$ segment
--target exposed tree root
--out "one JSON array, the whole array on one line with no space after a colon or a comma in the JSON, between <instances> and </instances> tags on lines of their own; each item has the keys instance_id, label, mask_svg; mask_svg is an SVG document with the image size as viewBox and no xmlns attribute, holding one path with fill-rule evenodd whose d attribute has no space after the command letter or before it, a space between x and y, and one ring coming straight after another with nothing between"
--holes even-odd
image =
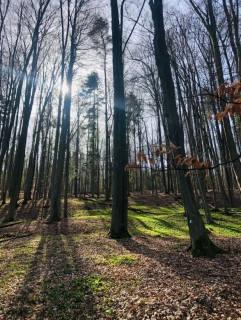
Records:
<instances>
[{"instance_id":1,"label":"exposed tree root","mask_svg":"<svg viewBox=\"0 0 241 320\"><path fill-rule=\"evenodd\" d=\"M113 230L110 230L107 235L108 238L113 239L117 239L130 238L132 237L128 231L126 229L125 231L121 230L117 233L112 231Z\"/></svg>"},{"instance_id":2,"label":"exposed tree root","mask_svg":"<svg viewBox=\"0 0 241 320\"><path fill-rule=\"evenodd\" d=\"M14 222L14 218L9 218L7 215L2 222L2 223L6 224L4 223L9 223Z\"/></svg>"},{"instance_id":3,"label":"exposed tree root","mask_svg":"<svg viewBox=\"0 0 241 320\"><path fill-rule=\"evenodd\" d=\"M189 246L188 251L190 251L190 255L195 258L196 257L207 257L211 258L216 256L216 254L221 254L226 252L222 249L218 247L207 237L204 236L196 240L195 244Z\"/></svg>"}]
</instances>

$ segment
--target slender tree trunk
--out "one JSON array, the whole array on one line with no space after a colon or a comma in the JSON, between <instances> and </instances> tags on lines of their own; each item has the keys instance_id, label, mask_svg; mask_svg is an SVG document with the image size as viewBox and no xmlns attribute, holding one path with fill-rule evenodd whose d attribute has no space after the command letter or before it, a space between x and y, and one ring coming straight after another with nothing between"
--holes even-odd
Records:
<instances>
[{"instance_id":1,"label":"slender tree trunk","mask_svg":"<svg viewBox=\"0 0 241 320\"><path fill-rule=\"evenodd\" d=\"M8 222L14 220L14 214L20 190L23 171L24 166L25 150L27 139L28 126L34 99L36 90L36 73L38 57L37 47L38 31L37 27L35 33L33 40L34 45L33 46L33 57L31 71L28 83L27 84L25 98L25 102L23 110L23 121L21 131L17 148L15 161L12 181L14 181L11 196L8 212L7 216L6 216L4 220Z\"/></svg>"},{"instance_id":2,"label":"slender tree trunk","mask_svg":"<svg viewBox=\"0 0 241 320\"><path fill-rule=\"evenodd\" d=\"M77 135L76 140L75 157L75 170L74 187L74 195L76 199L78 196L78 191L79 183L78 185L79 173L79 143L80 125L79 121L80 117L80 109L79 96L78 99L78 103L77 120Z\"/></svg>"},{"instance_id":3,"label":"slender tree trunk","mask_svg":"<svg viewBox=\"0 0 241 320\"><path fill-rule=\"evenodd\" d=\"M67 152L66 156L65 171L65 183L64 200L64 218L67 218L68 216L68 198L69 180L69 169L70 151L69 149L70 139L68 134L67 141Z\"/></svg>"},{"instance_id":4,"label":"slender tree trunk","mask_svg":"<svg viewBox=\"0 0 241 320\"><path fill-rule=\"evenodd\" d=\"M104 80L105 100L105 135L106 139L105 152L106 156L105 157L105 200L108 201L109 201L110 197L109 178L109 137L108 118L108 105L107 100L108 96L107 89L107 78L106 55L106 51L105 49L104 56Z\"/></svg>"}]
</instances>

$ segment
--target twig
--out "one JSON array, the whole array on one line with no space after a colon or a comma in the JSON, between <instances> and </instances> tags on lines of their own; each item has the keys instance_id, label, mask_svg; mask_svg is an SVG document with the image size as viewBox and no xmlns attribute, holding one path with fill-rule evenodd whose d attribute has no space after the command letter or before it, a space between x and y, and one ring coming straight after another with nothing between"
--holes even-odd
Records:
<instances>
[{"instance_id":1,"label":"twig","mask_svg":"<svg viewBox=\"0 0 241 320\"><path fill-rule=\"evenodd\" d=\"M18 236L12 235L14 236L8 237L10 238L0 240L0 243L5 242L10 240L14 240L20 238L27 237L35 234L37 233L28 233L30 234L25 234Z\"/></svg>"},{"instance_id":2,"label":"twig","mask_svg":"<svg viewBox=\"0 0 241 320\"><path fill-rule=\"evenodd\" d=\"M16 222L6 223L0 224L0 228L3 228L15 225L23 223L23 221L20 221Z\"/></svg>"}]
</instances>

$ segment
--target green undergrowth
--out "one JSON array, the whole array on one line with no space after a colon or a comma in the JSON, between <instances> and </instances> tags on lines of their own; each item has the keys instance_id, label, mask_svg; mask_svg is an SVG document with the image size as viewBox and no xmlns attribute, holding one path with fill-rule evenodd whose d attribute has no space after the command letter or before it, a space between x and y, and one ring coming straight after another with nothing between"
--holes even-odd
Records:
<instances>
[{"instance_id":1,"label":"green undergrowth","mask_svg":"<svg viewBox=\"0 0 241 320\"><path fill-rule=\"evenodd\" d=\"M184 208L178 205L167 207L140 205L133 202L129 207L128 214L129 232L134 236L138 236L142 235L168 237L181 238L189 238L187 219L184 215ZM72 202L76 207L71 213L71 217L75 219L84 219L95 220L96 224L102 224L104 229L108 228L111 218L111 207L109 203L106 206L104 201L99 199L87 200L79 200L73 199ZM241 212L237 209L233 209L230 216L225 215L221 212L212 212L212 215L214 222L213 224L206 224L206 227L212 235L227 237L232 237L241 236ZM201 211L203 217L204 223L206 223L204 213Z\"/></svg>"},{"instance_id":2,"label":"green undergrowth","mask_svg":"<svg viewBox=\"0 0 241 320\"><path fill-rule=\"evenodd\" d=\"M114 314L115 310L112 308L113 299L108 296L110 287L115 285L112 281L102 276L94 274L84 277L79 277L69 281L70 282L63 282L59 285L55 285L46 280L43 284L43 301L46 305L47 313L50 319L68 319L73 314L77 314L78 307L83 314L83 307L85 307L84 315L86 319L91 319L96 312L100 313L104 316L110 314ZM98 304L96 304L96 300L98 300Z\"/></svg>"},{"instance_id":3,"label":"green undergrowth","mask_svg":"<svg viewBox=\"0 0 241 320\"><path fill-rule=\"evenodd\" d=\"M184 237L188 237L188 230L186 220L183 216L183 212L184 212L182 207L171 207L167 208L161 207L155 207L149 208L146 206L140 206L134 205L129 210L129 222L130 230L131 234L136 236L140 235L159 236L175 237L177 238Z\"/></svg>"},{"instance_id":4,"label":"green undergrowth","mask_svg":"<svg viewBox=\"0 0 241 320\"><path fill-rule=\"evenodd\" d=\"M134 255L105 255L104 257L106 262L108 263L112 266L125 265L130 265L134 264L136 260L133 256Z\"/></svg>"},{"instance_id":5,"label":"green undergrowth","mask_svg":"<svg viewBox=\"0 0 241 320\"><path fill-rule=\"evenodd\" d=\"M206 227L211 233L218 236L229 237L240 237L241 235L241 213L240 211L236 209L232 209L231 211L231 215L224 215L223 213L217 212L212 212L212 217L215 223L211 224L207 224ZM203 216L204 220L205 222L205 218Z\"/></svg>"},{"instance_id":6,"label":"green undergrowth","mask_svg":"<svg viewBox=\"0 0 241 320\"><path fill-rule=\"evenodd\" d=\"M78 228L71 233L72 224L65 221L62 227L67 229L61 229L61 222L57 223L59 233L43 234L33 234L28 237L12 239L0 243L0 319L112 319L116 319L116 305L110 293L122 291L122 279L121 272L132 269L133 273L139 262L138 253L129 250L130 243L114 241L104 237L110 224L111 214L111 206L91 201L74 201L70 200L70 219L76 221ZM182 250L181 246L186 245L188 235L187 221L182 207L175 206L166 208L154 206L150 207L131 203L129 210L129 224L128 229L133 236L169 237L178 238L176 250ZM233 237L240 236L241 226L241 211L232 209L232 215L227 216L219 212L212 212L214 223L206 226L213 236ZM128 287L137 286L140 279L138 275L135 279L128 278ZM106 273L100 270L111 270L111 276ZM2 233L11 232L2 228Z\"/></svg>"},{"instance_id":7,"label":"green undergrowth","mask_svg":"<svg viewBox=\"0 0 241 320\"><path fill-rule=\"evenodd\" d=\"M56 234L54 235L34 235L28 239L24 238L16 240L14 243L10 241L0 245L0 271L1 275L0 284L0 319L69 319L77 319L78 317L85 319L92 319L96 313L105 319L108 315L116 313L113 307L113 300L110 296L109 289L117 287L113 280L102 275L94 273L86 264L89 258L78 251L86 247L90 252L96 247L98 240L92 241L92 247L88 249L88 244L86 244L86 234L84 237L78 236ZM118 258L113 255L108 257L101 256L112 264L131 263L132 259L130 255ZM8 306L5 301L12 302Z\"/></svg>"}]
</instances>

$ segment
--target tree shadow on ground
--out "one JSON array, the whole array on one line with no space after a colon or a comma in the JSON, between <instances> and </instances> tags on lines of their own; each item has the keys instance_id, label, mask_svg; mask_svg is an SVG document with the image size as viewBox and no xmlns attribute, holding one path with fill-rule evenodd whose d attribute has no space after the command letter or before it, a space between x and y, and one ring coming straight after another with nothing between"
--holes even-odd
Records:
<instances>
[{"instance_id":1,"label":"tree shadow on ground","mask_svg":"<svg viewBox=\"0 0 241 320\"><path fill-rule=\"evenodd\" d=\"M55 234L51 234L53 229L51 226L50 232L34 240L34 237L21 243L15 243L16 249L20 246L26 247L34 241L38 243L34 252L24 256L25 261L24 266L26 270L24 277L17 283L13 284L14 289L4 306L5 311L4 319L8 320L17 319L44 319L86 319L91 318L94 313L96 303L90 283L94 281L88 278L91 273L90 267L87 262L80 254L77 250L78 246L73 236L63 234L63 229L59 223L55 227ZM20 260L24 263L23 257L19 256L15 258ZM64 228L66 234L68 231L65 223Z\"/></svg>"},{"instance_id":2,"label":"tree shadow on ground","mask_svg":"<svg viewBox=\"0 0 241 320\"><path fill-rule=\"evenodd\" d=\"M131 218L129 222L130 230L135 233L142 234L144 233L139 229L141 228L145 230L146 230L160 234L160 236L165 235L166 235L165 230L169 230L171 229L175 230L177 234L185 236L188 234L187 228L182 228L177 224L179 223L169 222L163 219L152 217L153 222L150 224L145 223L143 220L135 216Z\"/></svg>"},{"instance_id":3,"label":"tree shadow on ground","mask_svg":"<svg viewBox=\"0 0 241 320\"><path fill-rule=\"evenodd\" d=\"M169 268L174 277L184 278L194 282L198 281L210 283L210 281L222 281L225 283L233 283L235 275L230 274L227 268L232 267L232 260L230 260L228 254L220 255L210 261L206 258L200 258L192 259L185 250L188 244L188 240L168 238L161 238L161 243L158 242L159 237L135 237L135 238L119 240L123 247L132 253L142 255L156 262L155 268L161 268L164 266ZM150 271L155 272L154 265L150 267ZM223 266L228 271L224 273ZM159 249L155 248L159 247Z\"/></svg>"}]
</instances>

